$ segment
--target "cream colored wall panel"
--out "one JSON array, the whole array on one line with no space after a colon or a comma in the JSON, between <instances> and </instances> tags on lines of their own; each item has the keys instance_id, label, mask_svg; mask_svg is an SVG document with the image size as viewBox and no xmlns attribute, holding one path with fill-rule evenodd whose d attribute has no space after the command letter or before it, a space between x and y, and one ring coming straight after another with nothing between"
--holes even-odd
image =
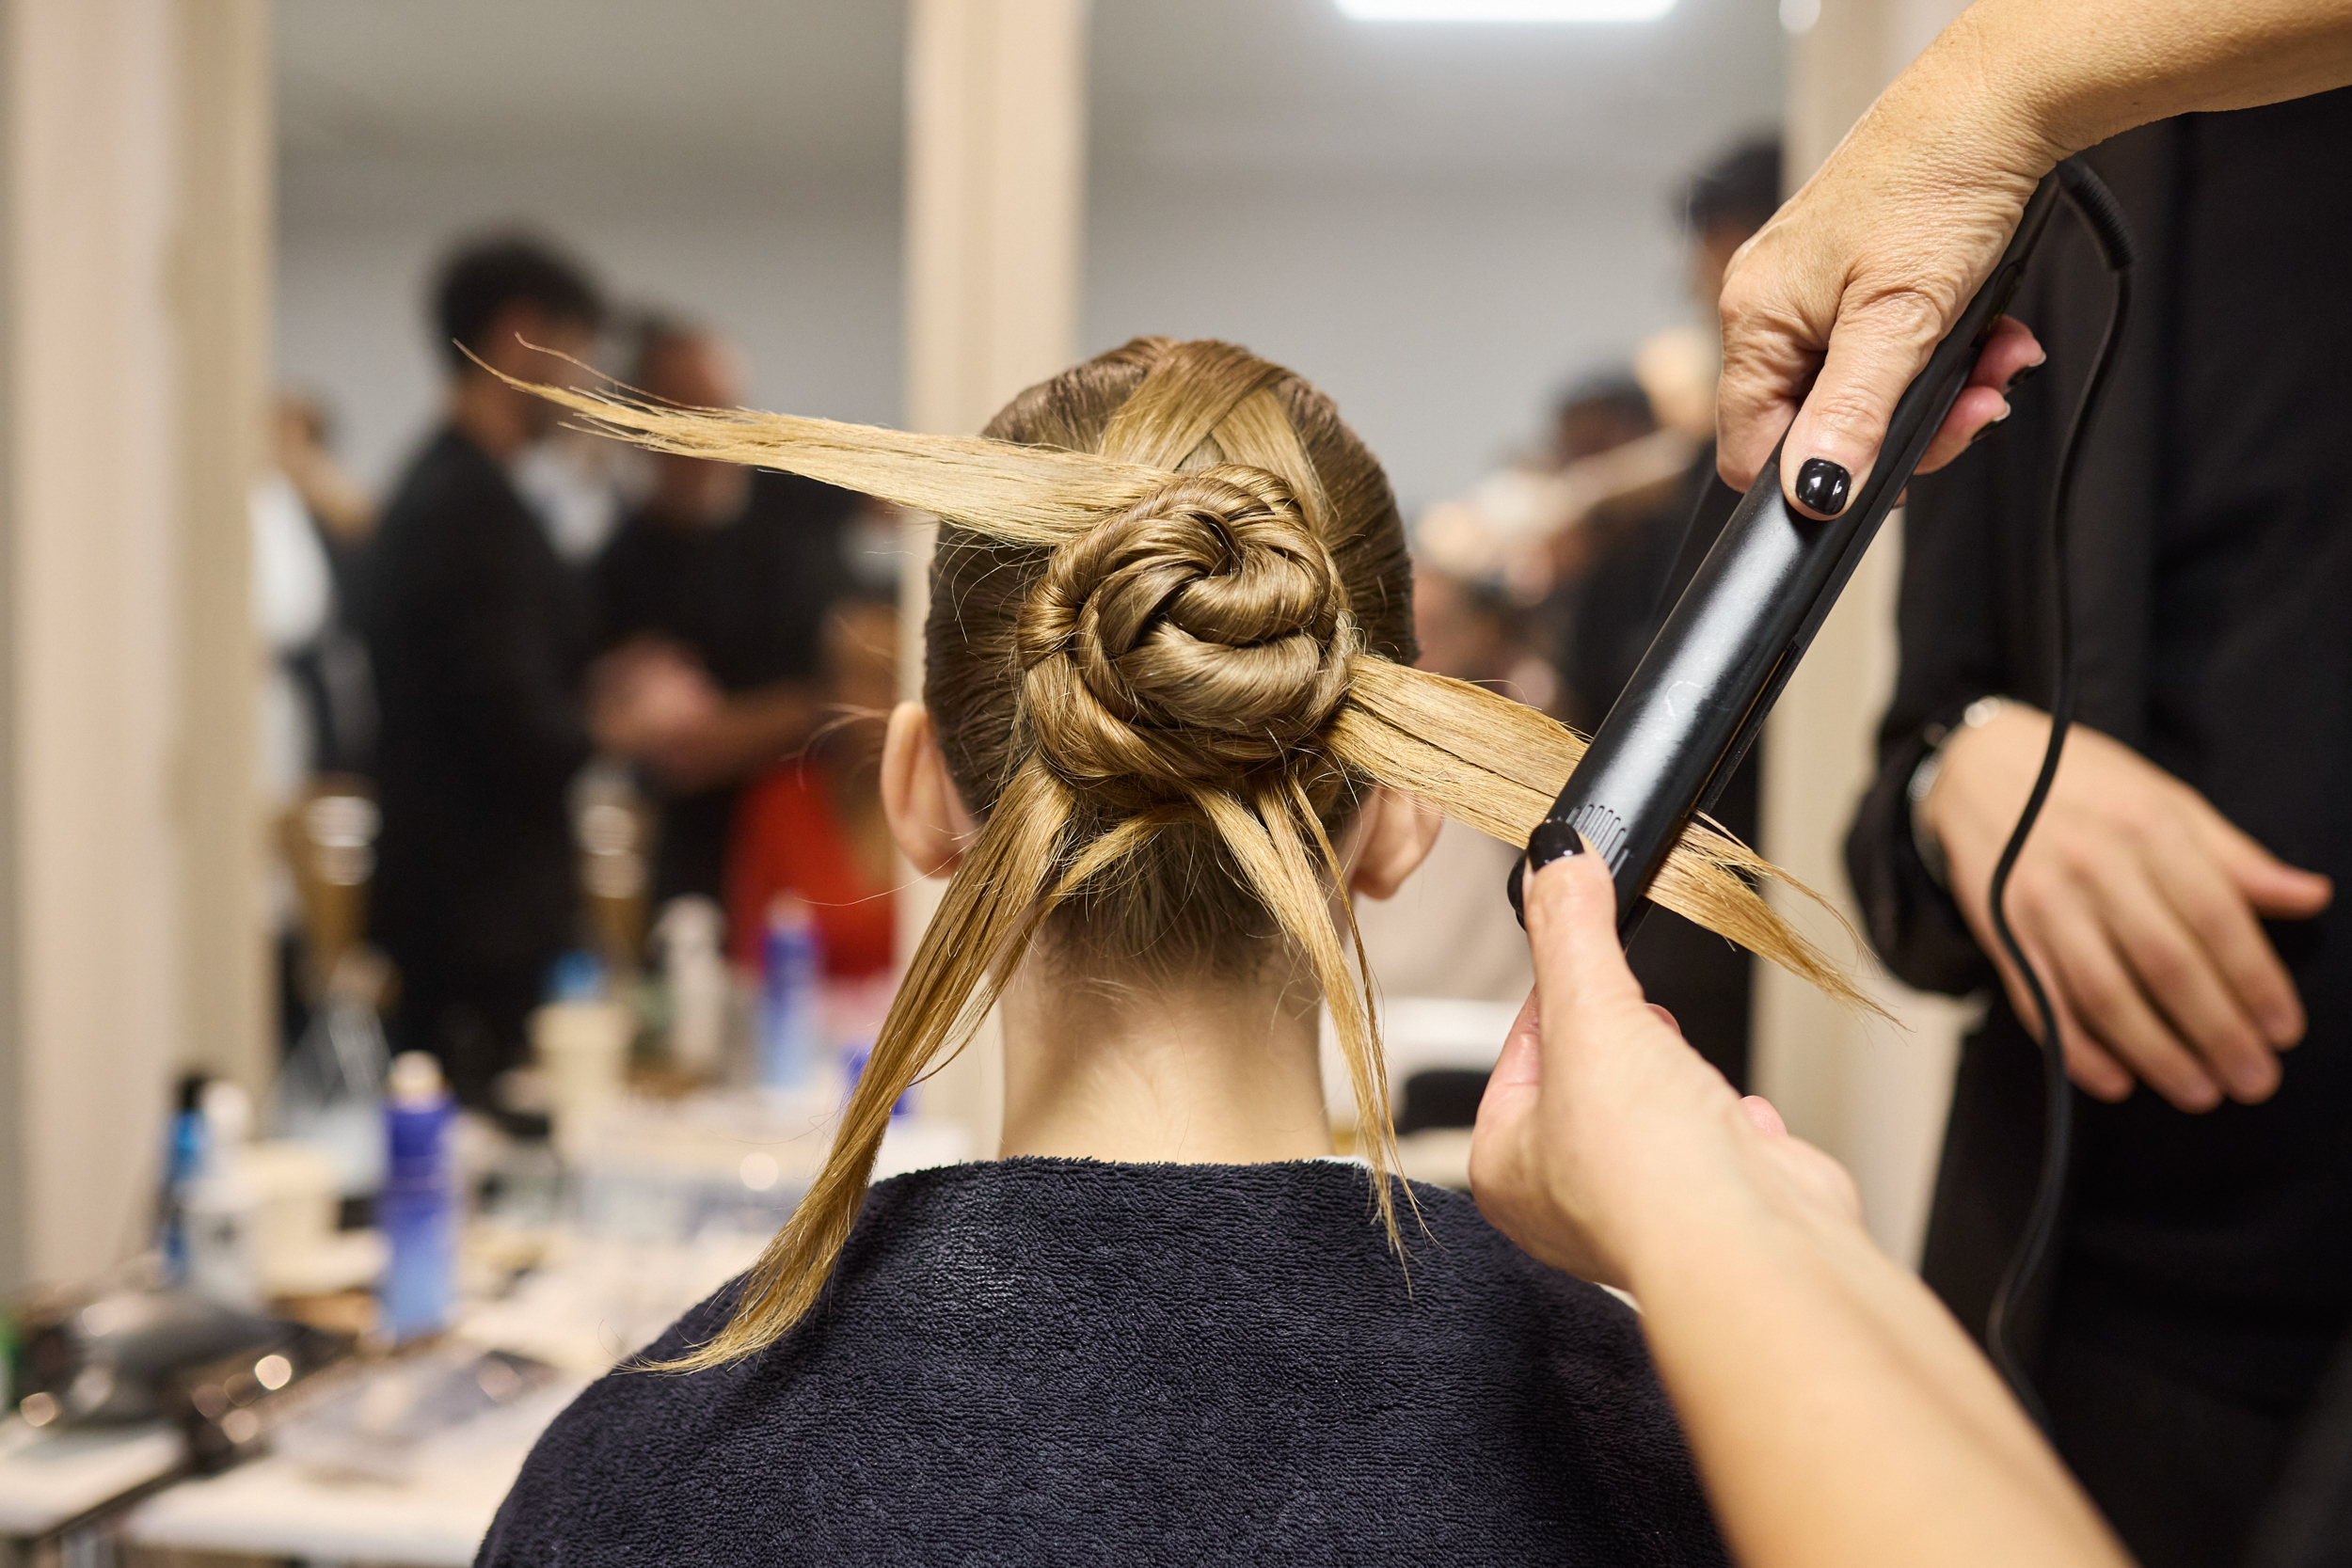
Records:
<instances>
[{"instance_id":1,"label":"cream colored wall panel","mask_svg":"<svg viewBox=\"0 0 2352 1568\"><path fill-rule=\"evenodd\" d=\"M264 1063L251 708L256 674L246 605L244 497L260 436L260 261L267 235L265 119L262 0L18 0L6 10L7 475L0 496L7 546L8 842L12 988L4 1001L14 1092L5 1105L17 1155L5 1196L22 1223L8 1271L21 1279L83 1278L143 1243L170 1082L179 1066L198 1059L253 1077Z\"/></svg>"},{"instance_id":2,"label":"cream colored wall panel","mask_svg":"<svg viewBox=\"0 0 2352 1568\"><path fill-rule=\"evenodd\" d=\"M1083 0L913 0L909 35L906 258L907 407L910 429L974 433L1016 391L1067 366L1076 356L1084 156L1087 8ZM993 1154L1002 1126L1002 1050L992 1019L971 1046L926 1085L925 1109L966 1123L979 1153ZM919 691L930 536L926 529L912 542L902 576L902 683L910 695ZM907 871L898 906L901 956L908 955L936 909L941 886L915 880Z\"/></svg>"}]
</instances>

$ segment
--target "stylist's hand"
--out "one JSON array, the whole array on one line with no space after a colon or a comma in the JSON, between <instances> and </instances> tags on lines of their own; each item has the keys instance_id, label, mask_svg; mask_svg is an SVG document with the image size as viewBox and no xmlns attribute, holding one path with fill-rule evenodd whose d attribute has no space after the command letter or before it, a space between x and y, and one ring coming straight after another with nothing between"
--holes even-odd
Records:
<instances>
[{"instance_id":1,"label":"stylist's hand","mask_svg":"<svg viewBox=\"0 0 2352 1568\"><path fill-rule=\"evenodd\" d=\"M1489 1221L1537 1259L1599 1282L1632 1287L1648 1259L1676 1245L1689 1218L1796 1212L1839 1227L1859 1227L1858 1201L1847 1174L1820 1150L1788 1136L1776 1113L1761 1099L1740 1100L1721 1074L1687 1045L1664 1010L1648 1006L1618 946L1613 885L1597 856L1582 852L1555 862L1527 880L1524 902L1537 985L1514 1026L1482 1101L1471 1147L1470 1178L1476 1200Z\"/></svg>"},{"instance_id":2,"label":"stylist's hand","mask_svg":"<svg viewBox=\"0 0 2352 1568\"><path fill-rule=\"evenodd\" d=\"M2199 793L2110 736L2074 726L2053 788L2010 881L2009 913L2021 943L2052 993L2071 1078L2100 1100L2122 1101L2140 1079L2183 1111L2210 1111L2225 1096L2249 1104L2268 1098L2280 1082L2277 1054L2300 1039L2307 1021L2295 986L2259 923L2262 918L2310 918L2333 896L2329 879L2285 864L2223 817ZM1945 849L1955 896L1979 943L1998 963L2013 1008L2038 1037L2039 1017L1990 925L1990 879L2040 767L2049 730L2046 714L2010 704L1985 723L1955 734L1919 819Z\"/></svg>"},{"instance_id":3,"label":"stylist's hand","mask_svg":"<svg viewBox=\"0 0 2352 1568\"><path fill-rule=\"evenodd\" d=\"M1798 195L1732 262L1723 296L1724 370L1717 408L1723 477L1744 489L1788 431L1781 482L1789 500L1816 515L1833 515L1870 474L1895 401L1994 265L2036 182L2064 156L2155 119L2276 102L2352 83L2352 0L1977 0L1899 75ZM2002 407L2002 388L2040 352L2015 328L1988 344L1972 383L1940 430L1923 469L1949 461Z\"/></svg>"},{"instance_id":4,"label":"stylist's hand","mask_svg":"<svg viewBox=\"0 0 2352 1568\"><path fill-rule=\"evenodd\" d=\"M1733 258L1722 293L1723 371L1718 395L1719 465L1726 481L1744 491L1787 433L1780 480L1788 499L1816 516L1836 515L1867 481L1895 404L1996 263L2046 162L1989 136L1975 148L1937 140L1938 158L1887 157L1879 147L1902 111L1899 85L1805 186ZM1923 473L1951 461L1987 426L2008 415L2006 389L2021 371L2042 362L2044 352L2024 325L2003 317L1920 465Z\"/></svg>"}]
</instances>

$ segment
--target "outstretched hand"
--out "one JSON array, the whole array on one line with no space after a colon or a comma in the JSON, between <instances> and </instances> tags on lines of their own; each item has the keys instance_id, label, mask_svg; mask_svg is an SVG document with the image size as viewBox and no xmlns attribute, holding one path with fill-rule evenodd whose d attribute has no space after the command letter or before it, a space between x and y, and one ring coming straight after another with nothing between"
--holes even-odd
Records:
<instances>
[{"instance_id":1,"label":"outstretched hand","mask_svg":"<svg viewBox=\"0 0 2352 1568\"><path fill-rule=\"evenodd\" d=\"M1847 1174L1820 1150L1788 1136L1776 1112L1759 1098L1742 1099L1683 1040L1669 1013L1646 1003L1617 942L1613 888L1597 856L1584 852L1557 861L1528 878L1524 903L1537 985L1514 1024L1482 1101L1473 1136L1470 1172L1474 1195L1487 1219L1537 1259L1597 1282L1632 1288L1650 1260L1676 1246L1685 1219L1698 1213L1793 1214L1859 1231L1859 1202Z\"/></svg>"}]
</instances>

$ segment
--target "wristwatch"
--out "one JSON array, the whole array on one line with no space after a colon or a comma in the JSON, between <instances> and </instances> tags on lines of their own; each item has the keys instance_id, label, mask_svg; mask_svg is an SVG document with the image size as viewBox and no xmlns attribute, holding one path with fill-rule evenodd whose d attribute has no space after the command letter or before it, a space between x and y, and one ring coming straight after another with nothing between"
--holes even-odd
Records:
<instances>
[{"instance_id":1,"label":"wristwatch","mask_svg":"<svg viewBox=\"0 0 2352 1568\"><path fill-rule=\"evenodd\" d=\"M1969 703L1957 722L1947 728L1937 726L1928 732L1931 746L1914 769L1906 788L1911 834L1915 851L1930 877L1940 889L1949 892L1949 868L1942 845L1922 822L1921 809L1941 773L1948 745L1962 731L1981 727L2012 703L2010 698L1989 694Z\"/></svg>"}]
</instances>

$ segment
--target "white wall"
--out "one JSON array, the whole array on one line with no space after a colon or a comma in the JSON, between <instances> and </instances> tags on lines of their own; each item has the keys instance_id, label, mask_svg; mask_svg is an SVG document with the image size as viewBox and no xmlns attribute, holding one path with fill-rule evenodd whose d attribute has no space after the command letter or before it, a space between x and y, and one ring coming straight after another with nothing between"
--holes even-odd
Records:
<instances>
[{"instance_id":1,"label":"white wall","mask_svg":"<svg viewBox=\"0 0 2352 1568\"><path fill-rule=\"evenodd\" d=\"M1142 332L1229 338L1301 372L1329 394L1387 467L1407 515L1461 489L1534 437L1551 394L1572 376L1622 360L1645 335L1688 318L1679 244L1660 188L1643 180L1398 180L1359 173L1309 180L1277 174L1227 178L1169 173L1147 182L1096 182L1090 220L1083 346L1093 353Z\"/></svg>"},{"instance_id":2,"label":"white wall","mask_svg":"<svg viewBox=\"0 0 2352 1568\"><path fill-rule=\"evenodd\" d=\"M1365 24L1343 20L1329 0L1097 0L1084 347L1098 351L1138 332L1230 337L1297 371L1327 391L1386 465L1408 515L1460 489L1536 435L1552 395L1565 381L1617 361L1657 328L1692 319L1675 205L1692 171L1739 139L1779 125L1787 42L1768 0L1681 0L1662 22L1634 25Z\"/></svg>"}]
</instances>

